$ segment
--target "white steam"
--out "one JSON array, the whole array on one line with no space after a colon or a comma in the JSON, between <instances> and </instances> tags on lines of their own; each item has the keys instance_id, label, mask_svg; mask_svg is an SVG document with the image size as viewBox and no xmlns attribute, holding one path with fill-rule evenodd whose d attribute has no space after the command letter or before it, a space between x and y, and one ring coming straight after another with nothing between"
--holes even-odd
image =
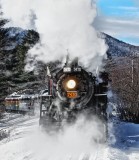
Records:
<instances>
[{"instance_id":1,"label":"white steam","mask_svg":"<svg viewBox=\"0 0 139 160\"><path fill-rule=\"evenodd\" d=\"M72 126L68 126L62 131L57 131L53 134L49 134L45 132L38 131L34 133L30 138L29 136L29 140L25 145L27 150L31 150L35 159L44 160L72 160L94 160L97 155L98 149L101 149L99 148L104 146L99 144L98 145L97 139L101 138L103 135L102 136L102 131L100 127L101 122L95 119L91 121L87 121L84 117L80 117L77 122L73 125Z\"/></svg>"},{"instance_id":2,"label":"white steam","mask_svg":"<svg viewBox=\"0 0 139 160\"><path fill-rule=\"evenodd\" d=\"M27 29L36 29L40 34L41 38L40 43L31 49L28 54L27 65L26 69L32 68L35 66L30 66L29 62L31 57L35 57L34 61L40 60L46 63L47 62L56 60L60 60L65 57L67 53L68 48L71 58L79 57L80 62L84 64L84 66L90 68L91 70L96 69L96 67L101 65L101 62L106 52L107 48L104 40L98 37L98 33L96 31L92 26L92 24L96 15L96 6L93 0L42 0L44 1L36 0L1 0L2 9L4 13L4 17L10 19L11 21L9 25L20 27Z\"/></svg>"}]
</instances>

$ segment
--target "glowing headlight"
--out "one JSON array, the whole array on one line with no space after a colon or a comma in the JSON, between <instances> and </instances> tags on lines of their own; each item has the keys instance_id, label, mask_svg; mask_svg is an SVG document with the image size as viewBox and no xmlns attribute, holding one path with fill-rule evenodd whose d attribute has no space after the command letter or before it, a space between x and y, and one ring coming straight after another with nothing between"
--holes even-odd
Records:
<instances>
[{"instance_id":1,"label":"glowing headlight","mask_svg":"<svg viewBox=\"0 0 139 160\"><path fill-rule=\"evenodd\" d=\"M76 84L75 80L70 80L67 82L67 86L70 90L71 89L75 88Z\"/></svg>"}]
</instances>

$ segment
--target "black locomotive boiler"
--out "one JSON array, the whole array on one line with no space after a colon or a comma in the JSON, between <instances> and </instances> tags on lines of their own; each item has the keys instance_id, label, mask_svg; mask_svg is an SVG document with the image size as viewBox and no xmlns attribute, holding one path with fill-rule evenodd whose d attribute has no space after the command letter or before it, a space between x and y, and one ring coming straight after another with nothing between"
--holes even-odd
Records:
<instances>
[{"instance_id":1,"label":"black locomotive boiler","mask_svg":"<svg viewBox=\"0 0 139 160\"><path fill-rule=\"evenodd\" d=\"M54 124L61 125L62 122L73 122L77 117L80 113L82 113L90 115L97 115L102 119L106 119L107 97L108 75L104 72L100 73L97 77L92 74L93 73L88 72L80 66L78 64L78 60L76 59L70 63L67 61L62 69L61 68L58 72L53 75L48 74L48 94L44 96L41 96L40 111L40 125L42 124L45 126L51 126Z\"/></svg>"}]
</instances>

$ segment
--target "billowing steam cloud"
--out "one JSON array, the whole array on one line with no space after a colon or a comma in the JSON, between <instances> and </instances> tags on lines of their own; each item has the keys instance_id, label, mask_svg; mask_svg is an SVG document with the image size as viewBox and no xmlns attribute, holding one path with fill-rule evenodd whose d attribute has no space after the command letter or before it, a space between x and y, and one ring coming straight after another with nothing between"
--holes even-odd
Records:
<instances>
[{"instance_id":1,"label":"billowing steam cloud","mask_svg":"<svg viewBox=\"0 0 139 160\"><path fill-rule=\"evenodd\" d=\"M44 1L36 0L1 0L2 9L4 13L4 17L10 19L11 21L9 25L20 27L27 29L36 29L40 33L41 39L39 44L38 44L29 51L27 60L28 64L26 68L27 70L31 67L29 64L29 57L35 57L34 61L40 60L44 62L55 61L53 60L61 59L66 56L68 50L70 54L71 58L79 57L80 62L84 64L84 65L92 70L96 68L101 65L101 61L105 55L107 47L103 39L98 38L98 34L92 26L93 21L96 15L96 7L95 3L91 0L42 0Z\"/></svg>"},{"instance_id":2,"label":"billowing steam cloud","mask_svg":"<svg viewBox=\"0 0 139 160\"><path fill-rule=\"evenodd\" d=\"M25 145L27 150L32 151L34 157L32 158L42 160L46 159L53 160L93 160L97 158L97 154L98 150L104 147L103 144L99 144L98 145L97 140L103 136L102 128L100 127L101 123L99 120L93 119L91 120L93 121L87 121L84 117L80 117L75 124L71 126L67 126L64 130L60 131L57 131L52 134L52 133L47 134L46 132L41 132L38 130L31 135Z\"/></svg>"}]
</instances>

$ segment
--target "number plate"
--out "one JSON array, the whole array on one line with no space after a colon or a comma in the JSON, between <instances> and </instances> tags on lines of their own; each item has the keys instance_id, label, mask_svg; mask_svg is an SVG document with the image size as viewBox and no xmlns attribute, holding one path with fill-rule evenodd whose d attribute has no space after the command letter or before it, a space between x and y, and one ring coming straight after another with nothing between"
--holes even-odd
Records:
<instances>
[{"instance_id":1,"label":"number plate","mask_svg":"<svg viewBox=\"0 0 139 160\"><path fill-rule=\"evenodd\" d=\"M71 68L69 67L64 67L63 70L64 73L71 72Z\"/></svg>"},{"instance_id":2,"label":"number plate","mask_svg":"<svg viewBox=\"0 0 139 160\"><path fill-rule=\"evenodd\" d=\"M77 91L68 91L67 93L67 97L70 98L77 98L77 94L78 96Z\"/></svg>"}]
</instances>

